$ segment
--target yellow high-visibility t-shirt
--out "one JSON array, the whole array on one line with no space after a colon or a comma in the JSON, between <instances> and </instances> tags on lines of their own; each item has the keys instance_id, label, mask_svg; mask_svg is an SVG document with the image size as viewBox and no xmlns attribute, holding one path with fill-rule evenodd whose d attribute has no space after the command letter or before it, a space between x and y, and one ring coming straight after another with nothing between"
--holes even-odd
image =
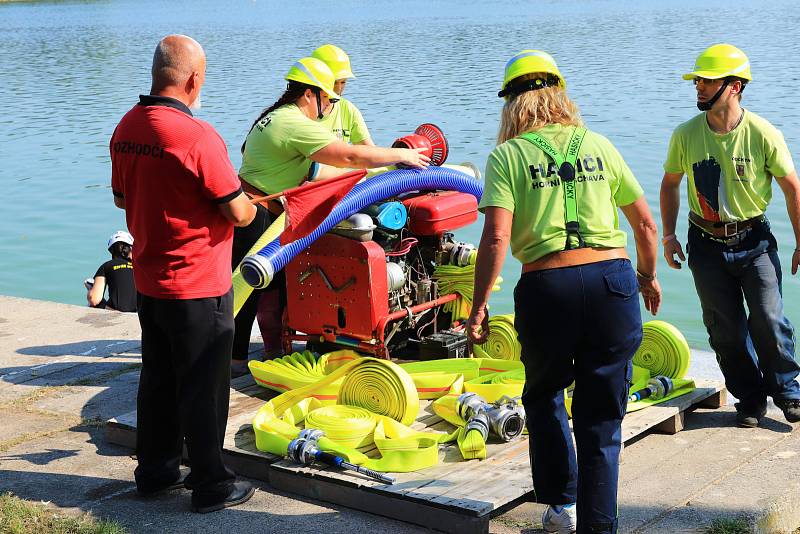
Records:
<instances>
[{"instance_id":1,"label":"yellow high-visibility t-shirt","mask_svg":"<svg viewBox=\"0 0 800 534\"><path fill-rule=\"evenodd\" d=\"M545 153L531 142L518 137L507 141L494 149L488 158L484 191L478 208L482 211L489 206L501 207L513 212L510 246L513 256L523 263L532 262L548 254L565 249L566 241L564 190L557 172L557 166ZM643 195L643 190L622 157L609 140L597 133L587 131L578 154L576 165L576 198L580 232L588 246L608 248L625 247L627 240L626 233L618 228L618 207L631 204ZM549 141L554 148L564 154L574 129L572 126L548 125L534 132Z\"/></svg>"},{"instance_id":2,"label":"yellow high-visibility t-shirt","mask_svg":"<svg viewBox=\"0 0 800 534\"><path fill-rule=\"evenodd\" d=\"M676 128L671 138L664 170L668 173L685 173L688 178L688 199L690 210L707 220L729 222L749 219L763 214L772 196L772 177L783 177L794 171L792 158L781 132L767 121L754 113L745 110L740 124L730 132L723 134L714 133L707 124L706 113L701 113Z\"/></svg>"},{"instance_id":3,"label":"yellow high-visibility t-shirt","mask_svg":"<svg viewBox=\"0 0 800 534\"><path fill-rule=\"evenodd\" d=\"M330 129L337 138L351 144L357 144L365 140L371 138L368 129L361 113L353 103L343 98L334 104L331 113L317 122Z\"/></svg>"},{"instance_id":4,"label":"yellow high-visibility t-shirt","mask_svg":"<svg viewBox=\"0 0 800 534\"><path fill-rule=\"evenodd\" d=\"M289 104L280 107L259 121L252 129L247 137L239 174L242 179L268 194L273 194L299 185L308 174L312 163L310 156L337 139L331 130L304 115L295 104Z\"/></svg>"}]
</instances>

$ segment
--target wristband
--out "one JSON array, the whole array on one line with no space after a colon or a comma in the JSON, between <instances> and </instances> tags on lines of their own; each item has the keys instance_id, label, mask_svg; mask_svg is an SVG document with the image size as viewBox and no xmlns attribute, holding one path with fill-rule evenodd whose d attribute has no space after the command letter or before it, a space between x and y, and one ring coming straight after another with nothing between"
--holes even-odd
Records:
<instances>
[{"instance_id":1,"label":"wristband","mask_svg":"<svg viewBox=\"0 0 800 534\"><path fill-rule=\"evenodd\" d=\"M676 235L674 234L675 233L664 236L662 239L662 244L665 245L666 245L667 242L674 240L676 240Z\"/></svg>"},{"instance_id":2,"label":"wristband","mask_svg":"<svg viewBox=\"0 0 800 534\"><path fill-rule=\"evenodd\" d=\"M636 271L636 275L641 278L647 281L654 281L656 278L656 272L651 275L647 275L643 273L637 268Z\"/></svg>"}]
</instances>

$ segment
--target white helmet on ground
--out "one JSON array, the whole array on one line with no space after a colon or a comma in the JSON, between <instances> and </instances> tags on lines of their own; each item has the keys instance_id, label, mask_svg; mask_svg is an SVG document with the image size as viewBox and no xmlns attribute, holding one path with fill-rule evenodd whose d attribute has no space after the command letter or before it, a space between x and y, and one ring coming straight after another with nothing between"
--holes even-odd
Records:
<instances>
[{"instance_id":1,"label":"white helmet on ground","mask_svg":"<svg viewBox=\"0 0 800 534\"><path fill-rule=\"evenodd\" d=\"M107 248L110 249L114 243L120 242L133 246L133 238L131 234L125 231L117 231L109 238Z\"/></svg>"}]
</instances>

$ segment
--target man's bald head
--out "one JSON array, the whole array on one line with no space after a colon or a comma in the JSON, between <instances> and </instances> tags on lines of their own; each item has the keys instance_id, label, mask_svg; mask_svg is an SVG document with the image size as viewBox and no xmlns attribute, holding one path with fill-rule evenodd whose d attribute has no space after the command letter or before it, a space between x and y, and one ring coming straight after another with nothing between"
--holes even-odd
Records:
<instances>
[{"instance_id":1,"label":"man's bald head","mask_svg":"<svg viewBox=\"0 0 800 534\"><path fill-rule=\"evenodd\" d=\"M188 80L195 72L201 76L201 86L205 73L205 52L199 43L188 36L175 34L164 37L158 44L155 50L152 67L152 93L160 92L169 87L184 88Z\"/></svg>"}]
</instances>

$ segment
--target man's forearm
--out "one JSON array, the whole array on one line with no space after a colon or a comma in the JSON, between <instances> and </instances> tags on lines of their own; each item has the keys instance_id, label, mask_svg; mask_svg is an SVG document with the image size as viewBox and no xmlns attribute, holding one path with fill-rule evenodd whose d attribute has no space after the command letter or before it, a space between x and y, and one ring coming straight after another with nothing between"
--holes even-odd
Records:
<instances>
[{"instance_id":1,"label":"man's forearm","mask_svg":"<svg viewBox=\"0 0 800 534\"><path fill-rule=\"evenodd\" d=\"M785 192L787 211L792 227L795 239L795 249L800 248L800 193L799 195L797 186L788 188Z\"/></svg>"},{"instance_id":2,"label":"man's forearm","mask_svg":"<svg viewBox=\"0 0 800 534\"><path fill-rule=\"evenodd\" d=\"M662 231L664 237L676 234L675 233L677 222L677 218L680 206L680 192L679 183L675 184L665 178L662 182L660 193L660 208L662 224Z\"/></svg>"}]
</instances>

